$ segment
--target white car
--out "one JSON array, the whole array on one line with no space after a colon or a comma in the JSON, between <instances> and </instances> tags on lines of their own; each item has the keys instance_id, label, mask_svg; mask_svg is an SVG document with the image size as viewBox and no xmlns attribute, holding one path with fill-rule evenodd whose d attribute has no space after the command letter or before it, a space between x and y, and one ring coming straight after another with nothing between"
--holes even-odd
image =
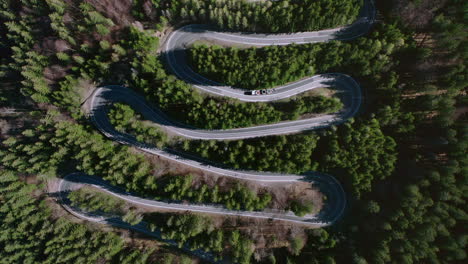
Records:
<instances>
[{"instance_id":1,"label":"white car","mask_svg":"<svg viewBox=\"0 0 468 264\"><path fill-rule=\"evenodd\" d=\"M251 95L260 95L260 93L261 95L260 90L252 90L251 93Z\"/></svg>"},{"instance_id":2,"label":"white car","mask_svg":"<svg viewBox=\"0 0 468 264\"><path fill-rule=\"evenodd\" d=\"M264 95L271 94L276 90L272 89L264 89L260 90L254 90L250 91L249 95Z\"/></svg>"}]
</instances>

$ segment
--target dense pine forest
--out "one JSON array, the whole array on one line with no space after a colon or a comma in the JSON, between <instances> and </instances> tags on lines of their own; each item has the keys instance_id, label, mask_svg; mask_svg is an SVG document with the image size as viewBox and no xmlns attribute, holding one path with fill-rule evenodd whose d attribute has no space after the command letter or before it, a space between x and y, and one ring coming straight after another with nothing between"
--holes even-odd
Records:
<instances>
[{"instance_id":1,"label":"dense pine forest","mask_svg":"<svg viewBox=\"0 0 468 264\"><path fill-rule=\"evenodd\" d=\"M0 263L200 263L201 258L181 252L183 247L211 252L219 259L242 263L464 263L467 258L467 127L467 2L459 0L404 0L376 1L377 21L366 35L353 40L310 44L251 48L219 46L215 43L197 43L186 52L193 70L215 81L248 89L274 87L317 74L340 72L353 76L364 90L364 104L356 117L340 125L305 133L226 141L178 139L146 120L130 106L122 103L111 106L107 117L118 132L134 136L140 142L184 152L227 168L288 173L319 171L337 176L347 194L348 205L343 219L330 227L311 229L285 224L279 226L269 222L243 222L236 218L221 219L194 213L141 212L119 200L90 190L73 191L68 197L73 205L86 211L117 215L133 225L143 220L179 246L171 246L133 231L79 221L60 207L58 194L49 192L54 183L75 170L99 177L130 192L149 198L203 204L214 204L235 210L261 210L275 205L301 216L312 212L318 204L291 198L279 201L274 189L251 185L242 180L210 179L203 173L181 169L129 147L109 140L92 125L85 104L95 87L111 84L127 86L143 96L148 102L179 122L201 129L227 129L299 119L305 116L336 112L344 106L337 95L299 95L289 100L270 103L250 103L204 94L173 75L158 51L171 29L190 23L206 23L223 30L258 32L295 32L325 29L346 25L355 20L364 1L291 0L247 2L242 0L102 0L71 1L65 0L0 0L0 136Z\"/></svg>"}]
</instances>

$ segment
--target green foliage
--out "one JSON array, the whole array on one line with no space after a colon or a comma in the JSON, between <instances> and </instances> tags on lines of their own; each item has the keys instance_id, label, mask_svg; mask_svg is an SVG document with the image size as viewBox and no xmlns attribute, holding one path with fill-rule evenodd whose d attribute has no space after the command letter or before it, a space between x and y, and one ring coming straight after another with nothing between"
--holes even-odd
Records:
<instances>
[{"instance_id":1,"label":"green foliage","mask_svg":"<svg viewBox=\"0 0 468 264\"><path fill-rule=\"evenodd\" d=\"M67 197L71 200L71 205L79 208L84 211L89 212L101 214L106 214L113 217L117 216L121 216L122 220L132 225L136 225L141 222L143 217L140 213L135 210L131 208L126 208L125 203L123 200L102 192L84 187L74 191L70 192Z\"/></svg>"},{"instance_id":2,"label":"green foliage","mask_svg":"<svg viewBox=\"0 0 468 264\"><path fill-rule=\"evenodd\" d=\"M83 100L82 95L82 88L79 80L72 77L72 75L68 75L62 80L58 84L60 90L53 93L53 97L59 106L61 106L68 110L75 115L80 115L80 106ZM72 57L76 60L80 60L81 57Z\"/></svg>"},{"instance_id":3,"label":"green foliage","mask_svg":"<svg viewBox=\"0 0 468 264\"><path fill-rule=\"evenodd\" d=\"M215 129L225 129L239 127L244 127L261 124L277 122L283 120L295 119L306 113L315 113L332 112L341 107L341 103L336 100L322 97L312 98L300 98L284 103L269 104L263 103L245 103L231 99L211 97L203 97L189 85L166 74L163 67L157 57L147 54L154 54L156 50L157 39L144 32L131 28L127 40L123 41L121 46L128 50L133 50L135 54L131 56L132 76L131 86L144 93L149 101L153 102L170 116L183 122L200 128Z\"/></svg>"},{"instance_id":4,"label":"green foliage","mask_svg":"<svg viewBox=\"0 0 468 264\"><path fill-rule=\"evenodd\" d=\"M238 183L233 187L225 191L220 191L217 185L212 187L206 184L199 185L196 189L194 186L193 176L191 175L184 176L180 175L168 175L169 180L159 184L160 188L158 192L162 197L168 197L174 200L183 200L188 199L200 203L217 203L225 205L228 209L243 210L262 210L271 202L271 195L267 193L259 195L245 186Z\"/></svg>"},{"instance_id":5,"label":"green foliage","mask_svg":"<svg viewBox=\"0 0 468 264\"><path fill-rule=\"evenodd\" d=\"M338 175L339 179L352 186L353 192L358 196L363 192L367 192L371 190L372 182L376 179L384 179L393 173L397 159L395 150L396 146L394 139L383 134L376 118L353 126L350 122L340 125L335 133L330 133L329 137L325 138L324 145L319 146L319 150L315 156L321 161L319 162L321 171L328 171L334 175Z\"/></svg>"},{"instance_id":6,"label":"green foliage","mask_svg":"<svg viewBox=\"0 0 468 264\"><path fill-rule=\"evenodd\" d=\"M96 211L113 214L119 214L123 212L124 206L124 202L120 199L114 197L110 195L99 192L98 191L86 188L80 188L80 189L73 191L68 194L68 199L70 199L72 206L76 206L85 211L92 212L96 212Z\"/></svg>"},{"instance_id":7,"label":"green foliage","mask_svg":"<svg viewBox=\"0 0 468 264\"><path fill-rule=\"evenodd\" d=\"M336 131L331 130L325 133L325 137L320 138L315 134L287 136L278 136L256 139L228 141L194 141L186 142L179 147L183 150L192 152L202 157L231 167L264 171L272 171L294 173L300 173L311 170L328 171L333 175L337 175L358 195L363 191L370 191L373 180L386 178L393 172L396 160L395 141L390 137L384 135L377 120L372 120L354 125L349 122L340 126Z\"/></svg>"},{"instance_id":8,"label":"green foliage","mask_svg":"<svg viewBox=\"0 0 468 264\"><path fill-rule=\"evenodd\" d=\"M282 102L274 103L273 105L275 109L289 116L287 119L292 120L298 119L301 115L313 113L334 113L338 111L343 108L343 104L338 98L334 97L317 96L302 96L294 98L286 102Z\"/></svg>"},{"instance_id":9,"label":"green foliage","mask_svg":"<svg viewBox=\"0 0 468 264\"><path fill-rule=\"evenodd\" d=\"M301 99L283 104L264 104L242 103L238 101L207 97L203 97L188 85L171 77L168 78L163 67L156 56L158 40L148 32L144 32L130 26L127 37L109 51L111 43L103 40L99 43L103 50L97 50L89 43L81 44L83 54L73 56L73 60L78 65L71 69L85 79L92 79L96 81L101 81L108 78L114 79L119 74L115 72L115 68L124 72L131 81L130 86L142 91L155 103L171 116L184 122L202 128L227 128L240 127L277 122L283 120L294 119L305 113L333 112L341 106L338 101L324 98ZM77 102L80 97L75 92L60 86L52 101L49 94L52 87L47 87L45 80L38 80L35 88L41 92L34 95L35 99L41 102L51 101L75 113L79 110ZM107 27L111 27L111 22L95 11L93 7L83 2L80 6L87 27L94 27L95 23ZM64 60L69 61L62 52L57 55ZM122 63L129 63L128 67L122 67ZM84 32L90 30L85 27L80 30ZM75 30L69 25L68 31ZM42 73L42 68L35 72ZM125 51L131 51L128 55Z\"/></svg>"},{"instance_id":10,"label":"green foliage","mask_svg":"<svg viewBox=\"0 0 468 264\"><path fill-rule=\"evenodd\" d=\"M313 212L313 203L309 201L304 201L292 200L290 204L290 210L294 212L295 215L302 217Z\"/></svg>"},{"instance_id":11,"label":"green foliage","mask_svg":"<svg viewBox=\"0 0 468 264\"><path fill-rule=\"evenodd\" d=\"M370 200L372 201L370 201L366 204L365 209L368 213L373 214L375 214L379 212L380 211L380 207L378 203L374 201Z\"/></svg>"},{"instance_id":12,"label":"green foliage","mask_svg":"<svg viewBox=\"0 0 468 264\"><path fill-rule=\"evenodd\" d=\"M263 196L259 197L253 192L249 189L239 184L238 183L235 187L230 189L229 192L224 195L221 200L224 200L228 209L240 210L245 208L247 210L256 210L265 208L269 204L271 200L271 196L268 194L264 194Z\"/></svg>"},{"instance_id":13,"label":"green foliage","mask_svg":"<svg viewBox=\"0 0 468 264\"><path fill-rule=\"evenodd\" d=\"M221 28L235 29L244 31L285 32L311 31L336 27L354 22L362 5L362 0L329 1L323 0L314 0L294 1L290 0L278 1L258 1L255 3L250 3L246 1L232 0L180 0L176 1L172 1L172 5L169 9L173 15L173 20L188 20L215 25Z\"/></svg>"},{"instance_id":14,"label":"green foliage","mask_svg":"<svg viewBox=\"0 0 468 264\"><path fill-rule=\"evenodd\" d=\"M292 254L296 256L300 254L301 251L305 244L305 240L303 238L299 237L294 237L290 243L291 250Z\"/></svg>"},{"instance_id":15,"label":"green foliage","mask_svg":"<svg viewBox=\"0 0 468 264\"><path fill-rule=\"evenodd\" d=\"M62 1L56 0L48 0L46 1L51 11L49 14L50 21L50 26L61 39L65 40L72 45L76 45L76 41L71 35L70 30L64 22L64 16L67 9L66 3Z\"/></svg>"},{"instance_id":16,"label":"green foliage","mask_svg":"<svg viewBox=\"0 0 468 264\"><path fill-rule=\"evenodd\" d=\"M137 55L140 56L155 55L158 47L159 39L151 35L151 32L145 31L141 31L135 27L129 27L128 38L122 41L122 45L126 47L132 47Z\"/></svg>"},{"instance_id":17,"label":"green foliage","mask_svg":"<svg viewBox=\"0 0 468 264\"><path fill-rule=\"evenodd\" d=\"M60 52L56 54L57 58L61 61L66 62L68 62L70 59L69 55L63 52Z\"/></svg>"},{"instance_id":18,"label":"green foliage","mask_svg":"<svg viewBox=\"0 0 468 264\"><path fill-rule=\"evenodd\" d=\"M172 239L176 241L180 247L187 245L193 250L200 249L217 253L221 253L225 256L228 251L230 256L236 263L249 263L254 249L252 241L238 231L222 231L214 226L210 218L188 213L184 214L165 215L161 215L157 213L144 214L144 221L160 227L163 233L163 237L167 239ZM225 251L226 248L230 250Z\"/></svg>"},{"instance_id":19,"label":"green foliage","mask_svg":"<svg viewBox=\"0 0 468 264\"><path fill-rule=\"evenodd\" d=\"M109 112L109 118L111 123L117 131L135 136L138 141L147 143L155 146L159 148L163 148L167 142L167 137L165 133L156 127L149 124L149 123L142 121L141 115L135 113L135 111L128 105L120 103L115 103Z\"/></svg>"},{"instance_id":20,"label":"green foliage","mask_svg":"<svg viewBox=\"0 0 468 264\"><path fill-rule=\"evenodd\" d=\"M128 210L124 216L123 216L122 220L130 224L131 225L136 225L142 221L143 217L142 215L138 213L134 210Z\"/></svg>"},{"instance_id":21,"label":"green foliage","mask_svg":"<svg viewBox=\"0 0 468 264\"><path fill-rule=\"evenodd\" d=\"M33 194L39 191L36 186L20 182L14 173L2 171L0 175L0 248L1 263L82 263L113 262L126 263L118 261L127 259L129 255L136 259L147 259L154 251L145 252L134 250L125 246L124 240L115 234L97 231L90 231L83 225L74 224L63 218L52 220L50 210L43 201L37 200Z\"/></svg>"},{"instance_id":22,"label":"green foliage","mask_svg":"<svg viewBox=\"0 0 468 264\"><path fill-rule=\"evenodd\" d=\"M344 254L336 248L338 240L336 236L334 236L335 232L329 231L325 229L312 229L308 231L307 243L303 243L305 242L303 238L293 238L290 245L292 253L300 251L304 252L308 252L308 254L304 254L304 256L299 255L297 263L301 263L304 261L308 261L311 263L331 263L329 264L340 263L335 261L335 258L338 259ZM349 261L349 258L343 258L343 261Z\"/></svg>"},{"instance_id":23,"label":"green foliage","mask_svg":"<svg viewBox=\"0 0 468 264\"><path fill-rule=\"evenodd\" d=\"M132 0L132 15L136 18L140 20L149 20L153 23L155 23L154 27L158 31L162 31L166 29L169 23L168 18L171 17L171 12L165 8L174 1L168 0L152 0L148 1L142 0Z\"/></svg>"},{"instance_id":24,"label":"green foliage","mask_svg":"<svg viewBox=\"0 0 468 264\"><path fill-rule=\"evenodd\" d=\"M103 40L99 42L99 44L100 48L104 51L109 50L111 46L109 42L105 40Z\"/></svg>"},{"instance_id":25,"label":"green foliage","mask_svg":"<svg viewBox=\"0 0 468 264\"><path fill-rule=\"evenodd\" d=\"M40 103L46 103L50 101L48 97L50 93L50 88L46 80L43 75L43 71L46 65L46 57L38 54L34 51L30 51L26 53L25 63L22 67L21 73L24 78L22 84L24 87L24 93L31 96L34 100Z\"/></svg>"},{"instance_id":26,"label":"green foliage","mask_svg":"<svg viewBox=\"0 0 468 264\"><path fill-rule=\"evenodd\" d=\"M390 55L404 46L403 36L399 30L389 25L383 25L374 33L369 36L363 37L351 42L330 41L330 42L299 45L273 46L243 49L237 48L223 48L216 46L196 45L189 50L189 60L192 68L210 79L233 86L251 89L257 89L261 87L272 87L280 85L319 73L334 72L341 72L349 74L354 77L375 75L388 70L392 63Z\"/></svg>"},{"instance_id":27,"label":"green foliage","mask_svg":"<svg viewBox=\"0 0 468 264\"><path fill-rule=\"evenodd\" d=\"M466 263L466 212L465 208L466 148L466 132L454 119L455 107L463 106L462 92L466 85L466 35L465 2L459 0L435 1L430 7L435 15L429 27L418 33L430 34L433 46L418 47L399 31L400 24L375 25L371 36L344 43L331 42L324 44L236 51L199 50L195 57L200 58L200 73L217 72L232 83L243 83L242 87L287 82L319 72L336 71L349 74L357 79L368 92L366 112L375 113L374 117L360 116L364 120L328 133L321 132L321 138L292 136L285 139L207 143L197 150L202 156L242 168L282 171L329 170L362 196L361 201L355 200L351 217L345 220L339 231L318 229L311 231L302 257L278 256L278 263ZM223 128L279 121L277 105L251 105L203 97L184 83L167 74L155 54L157 39L134 29L130 39L123 31L117 48L100 51L97 44L103 37L86 33L108 34L112 25L89 4L81 3L81 11L69 5L70 1L22 1L0 1L0 33L0 45L8 45L7 60L1 60L1 76L18 74L18 90L39 102L56 102L80 106L75 85L79 75L49 84L42 74L51 61L40 52L44 37L64 39L74 47L68 51L75 62L67 75L77 74L96 82L119 83L126 82L146 94L151 101L180 120L200 127ZM127 185L131 189L150 193L158 189L150 176L151 166L121 146L115 146L81 126L67 122L54 128L46 127L25 131L24 135L7 139L0 155L5 166L27 173L47 173L74 167L112 179L113 184ZM44 206L40 203L29 204L33 196L19 194L30 192L16 184L2 185L0 214L1 230L0 238L1 260L7 263L93 263L105 261L123 263L145 262L145 258L126 251L110 257L121 242L103 237L102 233L85 231L77 225L54 226L63 221L43 220ZM155 12L141 10L145 1L133 1L148 18L162 14L172 21L205 21L224 27L261 31L294 31L304 29L330 27L353 19L359 6L352 1L280 1L249 4L239 1L182 1L172 2L152 0ZM238 233L212 231L212 240L199 233L200 243L218 252L232 247L238 262L250 260L251 248L247 242L241 244ZM426 70L426 65L441 65L434 71L418 72L408 69L414 63ZM63 15L68 12L80 19L86 23L64 23ZM232 60L208 59L207 55L213 54L232 55ZM418 100L406 100L408 93L429 92ZM396 172L391 175L395 161L395 149L399 158ZM431 88L417 76L430 77ZM441 138L447 139L448 144L433 145ZM389 134L398 142L398 146L392 146ZM286 60L283 49L296 61ZM245 160L236 149L249 153ZM64 96L57 95L55 88L60 89ZM435 55L447 60L434 60ZM154 18L161 25L164 19ZM10 179L2 174L0 180ZM298 138L305 141L301 147ZM423 1L410 1L409 5Z\"/></svg>"},{"instance_id":28,"label":"green foliage","mask_svg":"<svg viewBox=\"0 0 468 264\"><path fill-rule=\"evenodd\" d=\"M156 177L152 174L153 166L140 154L133 153L125 146L112 144L96 132L91 132L82 126L68 122L61 122L52 127L40 127L36 130L27 130L23 132L23 137L18 139L11 137L3 142L9 149L0 152L0 161L6 166L21 172L54 175L65 165L69 171L70 164L74 164L74 168L87 174L99 176L113 184L121 186L128 190L148 196L178 200L188 200L201 203L215 203L222 204L231 209L262 210L271 202L271 195L267 193L259 195L253 192L244 185L238 184L224 191L220 191L217 187L213 189L205 184L198 187L193 187L193 176L168 176L168 182L164 179L157 183ZM72 201L82 204L86 208L106 211L106 208L118 208L112 199L103 197L99 195L95 196L85 192L72 194Z\"/></svg>"},{"instance_id":29,"label":"green foliage","mask_svg":"<svg viewBox=\"0 0 468 264\"><path fill-rule=\"evenodd\" d=\"M316 146L319 137L313 133L308 135L278 136L230 141L186 141L179 147L185 151L195 153L208 160L222 164L226 164L230 167L238 169L246 169L262 171L295 172L301 172L309 170L315 170L317 165L310 158Z\"/></svg>"},{"instance_id":30,"label":"green foliage","mask_svg":"<svg viewBox=\"0 0 468 264\"><path fill-rule=\"evenodd\" d=\"M80 39L75 39L79 29L86 33L91 27L91 31L100 26L109 32L108 28L113 26L113 22L94 10L93 6L87 3L81 3L79 8L63 1L49 0L45 1L23 1L14 6L10 0L1 5L6 11L18 13L13 16L5 16L6 21L2 21L8 31L7 38L12 43L18 43L11 47L12 55L8 67L12 72L16 72L22 75L22 79L18 78L22 85L21 92L31 97L37 103L54 103L63 107L63 101L55 101L54 99L67 97L65 102L72 102L76 100L68 91L64 91L64 96L57 96L55 83L60 83L60 80L47 80L44 75L45 69L55 62L54 56L44 56L52 51L57 50L56 56L60 62L68 67L71 63L71 55L62 50L68 50L77 51L71 46L77 46ZM70 11L75 13L71 17L78 20L82 19L85 24L65 22L64 16L69 15ZM96 66L102 71L106 70L106 65L99 62L100 56L96 56L95 60L90 60L90 64ZM59 39L52 49L36 43L45 43L57 38ZM49 16L51 31L44 30L47 26L43 16ZM85 60L81 58L75 61L82 65ZM87 43L80 46L89 46L90 42L88 38ZM81 57L74 54L73 59ZM69 104L64 106L70 108ZM68 75L67 77L74 79Z\"/></svg>"},{"instance_id":31,"label":"green foliage","mask_svg":"<svg viewBox=\"0 0 468 264\"><path fill-rule=\"evenodd\" d=\"M90 29L95 32L103 36L109 34L110 32L109 28L115 25L112 20L103 16L103 15L96 11L92 5L88 3L84 2L79 6L82 13L85 17L84 18L85 26L81 27L81 31L89 30Z\"/></svg>"},{"instance_id":32,"label":"green foliage","mask_svg":"<svg viewBox=\"0 0 468 264\"><path fill-rule=\"evenodd\" d=\"M253 243L249 240L241 236L240 232L238 230L234 231L230 234L229 241L231 246L231 250L234 260L239 263L246 263L244 264L250 263L250 260L253 253Z\"/></svg>"},{"instance_id":33,"label":"green foliage","mask_svg":"<svg viewBox=\"0 0 468 264\"><path fill-rule=\"evenodd\" d=\"M141 154L133 154L126 146L116 145L109 141L104 140L103 136L96 132L91 132L81 125L65 122L59 122L52 127L42 126L21 139L10 138L3 142L10 149L0 152L0 158L6 166L25 173L55 174L59 168L66 165L69 169L70 164L74 164L74 169L85 172L87 174L100 176L114 184L122 186L131 191L147 193L157 189L154 176L151 174L152 166Z\"/></svg>"}]
</instances>

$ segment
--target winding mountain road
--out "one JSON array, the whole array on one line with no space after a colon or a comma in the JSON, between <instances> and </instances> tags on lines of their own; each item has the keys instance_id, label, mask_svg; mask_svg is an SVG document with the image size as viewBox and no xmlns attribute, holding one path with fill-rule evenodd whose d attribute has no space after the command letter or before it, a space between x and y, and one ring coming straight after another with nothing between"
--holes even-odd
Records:
<instances>
[{"instance_id":1,"label":"winding mountain road","mask_svg":"<svg viewBox=\"0 0 468 264\"><path fill-rule=\"evenodd\" d=\"M243 128L223 130L207 130L197 129L174 121L158 109L148 104L145 99L129 89L121 86L107 86L96 89L90 99L90 117L98 129L107 137L117 142L135 147L145 152L196 168L229 177L260 182L284 182L307 181L318 186L328 198L327 203L323 210L317 214L298 217L288 212L265 211L259 212L234 211L212 205L206 206L188 205L143 199L112 186L98 178L79 174L72 174L62 180L59 188L61 192L67 192L83 184L92 185L110 194L132 203L163 209L201 212L215 214L262 218L299 223L316 227L330 225L342 216L346 205L346 196L342 187L334 177L318 172L313 172L303 175L295 175L232 170L211 165L207 162L172 149L159 149L137 141L133 136L121 133L115 130L107 116L109 105L116 102L123 102L128 104L147 119L158 124L167 131L186 138L207 140L211 139L222 140L243 139L263 136L294 133L341 124L355 115L360 108L362 97L360 86L352 77L338 73L319 75L278 87L272 95L251 96L245 94L246 89L226 86L207 79L190 69L184 51L197 40L215 40L219 43L233 43L251 46L282 45L321 42L332 40L346 40L359 37L368 32L375 18L375 9L372 0L365 0L359 19L351 25L341 28L319 31L288 34L251 34L217 31L207 25L189 25L172 32L165 42L162 51L168 67L181 79L191 84L197 89L218 96L226 96L249 102L264 102L284 99L319 87L332 86L342 92L345 107L340 112L307 119ZM74 214L90 221L103 222L103 218L85 216L74 208L65 207Z\"/></svg>"},{"instance_id":2,"label":"winding mountain road","mask_svg":"<svg viewBox=\"0 0 468 264\"><path fill-rule=\"evenodd\" d=\"M191 84L198 89L214 95L225 96L238 99L242 101L255 102L263 102L279 100L319 87L327 86L335 80L346 79L346 75L336 74L332 76L324 75L319 75L296 82L293 82L283 86L275 87L275 91L272 95L253 96L244 94L247 90L237 87L233 87L224 85L208 79L193 71L188 64L185 50L190 47L193 43L200 40L213 41L217 43L234 44L240 44L244 47L256 47L278 45L302 44L320 42L324 42L332 40L349 40L357 38L367 33L375 20L375 8L372 0L365 0L358 19L353 24L343 27L312 32L306 32L283 34L261 34L253 33L221 32L210 26L206 25L188 25L180 28L171 33L163 44L162 52L169 68L181 79ZM356 83L351 85L359 86Z\"/></svg>"}]
</instances>

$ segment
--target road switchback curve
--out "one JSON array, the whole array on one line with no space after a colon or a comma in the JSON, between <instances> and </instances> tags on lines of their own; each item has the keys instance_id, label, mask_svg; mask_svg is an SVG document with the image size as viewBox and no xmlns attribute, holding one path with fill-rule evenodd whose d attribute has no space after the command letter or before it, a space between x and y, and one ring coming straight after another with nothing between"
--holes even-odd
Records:
<instances>
[{"instance_id":1,"label":"road switchback curve","mask_svg":"<svg viewBox=\"0 0 468 264\"><path fill-rule=\"evenodd\" d=\"M299 217L288 212L267 210L259 212L235 211L214 205L188 205L144 199L115 187L96 177L80 174L72 174L65 177L60 184L59 191L66 193L84 184L92 185L111 195L118 197L128 202L158 208L180 211L190 211L206 213L270 219L298 223L315 227L331 225L342 216L346 205L346 195L340 183L332 176L318 172L310 172L303 175L299 175L233 170L211 165L204 161L172 149L158 149L153 146L139 142L131 135L120 133L111 125L107 115L109 106L116 102L123 102L128 104L147 119L159 125L169 132L186 138L208 140L231 140L292 133L323 128L343 123L358 112L362 100L361 87L352 77L339 73L322 74L275 88L275 93L268 95L245 95L245 89L227 86L210 80L194 72L188 65L185 50L197 40L214 40L218 43L241 44L245 46L261 46L298 44L353 39L361 36L368 32L375 19L375 9L372 0L365 0L358 20L349 26L321 31L286 34L266 34L222 32L205 25L188 25L172 32L163 44L162 52L169 69L181 79L193 85L194 88L216 96L225 96L248 102L268 102L284 99L320 87L333 86L345 95L343 101L345 106L340 112L301 120L281 122L272 124L225 130L206 130L193 128L173 120L157 108L147 103L145 99L128 88L113 85L97 88L89 99L91 107L90 118L95 125L105 136L114 141L134 147L142 151L199 169L234 178L259 182L285 182L306 181L316 185L328 198L326 208L317 214ZM73 214L89 221L104 222L102 217L85 215L76 208L65 206ZM105 222L121 227L133 228L129 225L115 220Z\"/></svg>"}]
</instances>

